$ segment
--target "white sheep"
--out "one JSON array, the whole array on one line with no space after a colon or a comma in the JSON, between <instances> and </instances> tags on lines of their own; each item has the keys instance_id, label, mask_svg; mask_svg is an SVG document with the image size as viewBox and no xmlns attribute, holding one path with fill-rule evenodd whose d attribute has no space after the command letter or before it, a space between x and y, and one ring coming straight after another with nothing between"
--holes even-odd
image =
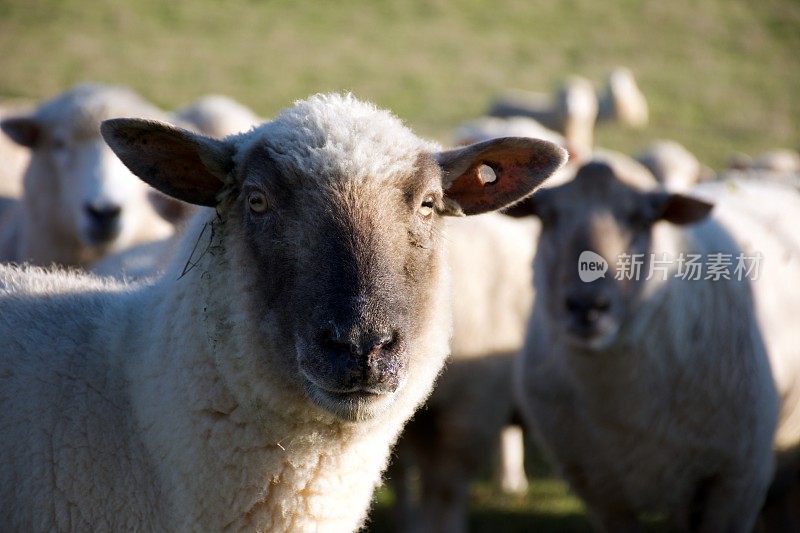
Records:
<instances>
[{"instance_id":1,"label":"white sheep","mask_svg":"<svg viewBox=\"0 0 800 533\"><path fill-rule=\"evenodd\" d=\"M622 67L617 67L609 74L604 92L598 96L599 102L598 120L603 121L613 120L631 128L642 128L648 124L649 113L646 98L638 86L633 74L629 69Z\"/></svg>"},{"instance_id":2,"label":"white sheep","mask_svg":"<svg viewBox=\"0 0 800 533\"><path fill-rule=\"evenodd\" d=\"M237 133L245 132L263 121L251 110L240 103L228 97L220 95L209 95L201 98L184 107L179 109L173 113L178 120L194 126L200 133L213 137L220 138Z\"/></svg>"},{"instance_id":3,"label":"white sheep","mask_svg":"<svg viewBox=\"0 0 800 533\"><path fill-rule=\"evenodd\" d=\"M598 113L598 103L594 88L590 81L578 76L571 76L560 85L553 98L543 95L526 91L508 91L501 95L490 107L488 114L493 117L506 118L522 116L535 120L545 127L556 131L563 135L571 153L578 156L583 156L591 152L593 146L594 128Z\"/></svg>"},{"instance_id":4,"label":"white sheep","mask_svg":"<svg viewBox=\"0 0 800 533\"><path fill-rule=\"evenodd\" d=\"M397 463L389 474L398 498L397 514L403 530L457 532L467 530L469 486L482 468L486 467L501 443L501 460L518 459L523 455L521 433L514 438L504 433L504 427L510 423L514 406L512 379L513 360L523 343L526 324L532 302L531 269L534 245L539 225L533 217L517 219L497 214L489 214L478 217L452 221L448 226L449 255L452 266L454 326L450 357L428 401L407 425L397 447ZM512 470L503 470L501 478L518 491L526 481L524 470L519 459ZM407 482L412 466L418 466L420 485L419 499L414 502Z\"/></svg>"},{"instance_id":5,"label":"white sheep","mask_svg":"<svg viewBox=\"0 0 800 533\"><path fill-rule=\"evenodd\" d=\"M650 170L658 182L668 189L678 191L687 191L712 174L711 170L703 166L694 155L679 143L669 140L660 140L652 143L646 148L635 156L636 160Z\"/></svg>"},{"instance_id":6,"label":"white sheep","mask_svg":"<svg viewBox=\"0 0 800 533\"><path fill-rule=\"evenodd\" d=\"M125 88L99 85L80 85L42 104L31 114L5 118L0 123L3 131L15 142L32 150L30 161L25 173L23 197L13 213L0 228L0 261L29 262L42 265L53 263L75 266L85 266L108 253L143 242L168 237L173 231L172 225L159 216L150 199L154 191L131 174L105 144L100 135L99 126L102 119L125 116L166 119L167 115Z\"/></svg>"},{"instance_id":7,"label":"white sheep","mask_svg":"<svg viewBox=\"0 0 800 533\"><path fill-rule=\"evenodd\" d=\"M565 161L565 151L549 143L524 139L502 139L444 152L417 137L390 114L349 96L319 95L293 105L274 120L247 133L217 141L160 123L135 118L104 121L102 134L129 168L160 191L204 207L194 216L165 275L142 285L126 286L63 273L0 266L0 528L7 530L162 530L353 531L361 525L392 444L404 423L429 392L449 350L450 296L443 215L475 214L496 209L522 198ZM478 177L483 163L496 169L497 183L487 188Z\"/></svg>"},{"instance_id":8,"label":"white sheep","mask_svg":"<svg viewBox=\"0 0 800 533\"><path fill-rule=\"evenodd\" d=\"M706 195L717 203L712 217L707 217L711 204L683 195L656 190L654 180L627 173L608 163L593 162L581 168L573 182L547 191L526 205L543 220L534 267L536 299L518 371L517 391L526 417L564 477L585 501L597 525L605 531L635 531L640 512L664 512L679 530L751 532L772 475L774 435L781 397L781 423L776 441L781 448L800 441L800 367L800 333L788 319L800 313L800 293L792 288L800 277L800 240L793 236L800 199L789 189L776 185L703 184ZM698 281L689 262L706 263ZM731 279L715 279L709 263ZM740 256L745 269L737 271Z\"/></svg>"},{"instance_id":9,"label":"white sheep","mask_svg":"<svg viewBox=\"0 0 800 533\"><path fill-rule=\"evenodd\" d=\"M455 145L465 145L508 136L526 137L543 139L563 147L567 145L565 138L560 134L544 126L540 122L528 117L514 116L509 118L487 117L482 117L462 124L455 129L452 134L452 140Z\"/></svg>"},{"instance_id":10,"label":"white sheep","mask_svg":"<svg viewBox=\"0 0 800 533\"><path fill-rule=\"evenodd\" d=\"M29 159L29 151L15 143L5 136L0 135L0 202L6 199L14 199L19 197L22 191L22 176ZM5 118L20 113L24 109L17 105L7 104L0 104L0 121ZM0 203L0 215L2 215L2 207Z\"/></svg>"}]
</instances>

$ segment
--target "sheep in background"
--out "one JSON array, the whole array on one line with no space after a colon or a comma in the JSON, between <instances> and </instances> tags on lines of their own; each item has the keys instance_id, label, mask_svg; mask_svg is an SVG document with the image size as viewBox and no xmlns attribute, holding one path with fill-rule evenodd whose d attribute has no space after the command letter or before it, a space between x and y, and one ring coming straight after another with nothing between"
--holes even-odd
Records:
<instances>
[{"instance_id":1,"label":"sheep in background","mask_svg":"<svg viewBox=\"0 0 800 533\"><path fill-rule=\"evenodd\" d=\"M500 442L501 460L509 463L524 456L522 433L503 434L504 426L510 423L514 406L512 384L513 359L522 345L527 318L533 297L530 271L538 223L533 217L518 220L498 214L453 221L448 225L449 255L452 266L454 326L450 357L428 401L407 425L397 446L397 457L389 476L398 498L396 513L400 530L453 532L466 531L470 483L490 461ZM520 460L514 470L504 470L499 480L513 491L525 490L526 478ZM408 483L409 474L413 466L419 467L420 493L417 501L413 501Z\"/></svg>"},{"instance_id":2,"label":"sheep in background","mask_svg":"<svg viewBox=\"0 0 800 533\"><path fill-rule=\"evenodd\" d=\"M217 138L221 138L234 134L247 131L263 121L250 109L230 98L220 95L207 95L173 113L178 120L192 125L202 134Z\"/></svg>"},{"instance_id":3,"label":"sheep in background","mask_svg":"<svg viewBox=\"0 0 800 533\"><path fill-rule=\"evenodd\" d=\"M654 176L658 182L668 189L678 191L690 189L713 173L709 168L702 166L695 156L679 143L669 140L660 140L652 143L644 150L636 155L635 159L649 170Z\"/></svg>"},{"instance_id":4,"label":"sheep in background","mask_svg":"<svg viewBox=\"0 0 800 533\"><path fill-rule=\"evenodd\" d=\"M598 113L598 103L593 84L584 78L573 76L566 79L559 87L553 99L546 96L525 91L509 91L500 96L490 107L488 115L501 118L526 117L535 120L545 127L558 132L564 136L570 152L582 156L592 151L593 143L593 132Z\"/></svg>"},{"instance_id":5,"label":"sheep in background","mask_svg":"<svg viewBox=\"0 0 800 533\"><path fill-rule=\"evenodd\" d=\"M2 530L106 529L164 530L353 531L362 525L371 497L399 429L429 392L449 350L450 304L444 216L488 212L526 196L565 161L566 153L551 143L526 139L501 139L444 152L417 137L391 114L347 96L315 96L280 113L274 121L225 140L210 139L151 120L119 119L103 122L103 135L127 166L150 184L180 200L215 208L199 210L164 276L141 286L125 286L69 274L0 267L0 504ZM496 185L485 188L478 175L482 164L496 169Z\"/></svg>"},{"instance_id":6,"label":"sheep in background","mask_svg":"<svg viewBox=\"0 0 800 533\"><path fill-rule=\"evenodd\" d=\"M710 205L680 194L657 191L653 180L643 181L603 162L585 165L571 183L544 192L527 206L543 220L534 265L536 300L519 366L517 389L524 413L559 470L586 503L599 528L609 531L635 531L641 511L665 512L679 530L751 532L772 476L773 442L781 397L780 427L775 441L780 447L798 441L800 334L786 319L800 313L800 294L787 289L800 278L800 242L785 230L797 224L790 214L800 212L800 198L790 190L775 184L703 184L706 196L718 202L713 217L706 218ZM675 277L678 254L731 254L731 279L686 280ZM586 249L596 253L611 266L602 278L579 280L578 261ZM763 253L756 282L735 274L738 253ZM631 279L634 254L642 254L640 281ZM674 262L656 265L649 253L667 254Z\"/></svg>"},{"instance_id":7,"label":"sheep in background","mask_svg":"<svg viewBox=\"0 0 800 533\"><path fill-rule=\"evenodd\" d=\"M635 128L644 128L648 123L649 115L647 101L637 84L634 75L628 68L618 67L609 74L604 92L598 96L599 104L598 121L615 121L625 126Z\"/></svg>"},{"instance_id":8,"label":"sheep in background","mask_svg":"<svg viewBox=\"0 0 800 533\"><path fill-rule=\"evenodd\" d=\"M153 190L130 173L105 144L100 136L99 125L103 119L121 116L136 116L166 120L167 115L125 88L99 85L80 85L40 105L31 114L6 118L0 122L3 132L18 144L31 149L31 158L24 176L24 189L22 199L0 229L0 261L29 262L42 265L54 263L73 266L85 266L108 253L143 242L168 237L174 228L158 215L149 198Z\"/></svg>"},{"instance_id":9,"label":"sheep in background","mask_svg":"<svg viewBox=\"0 0 800 533\"><path fill-rule=\"evenodd\" d=\"M746 154L740 153L733 154L729 159L726 166L728 170L747 171L756 171L769 173L786 174L796 174L800 173L800 153L794 150L788 149L777 149L760 154L755 159Z\"/></svg>"},{"instance_id":10,"label":"sheep in background","mask_svg":"<svg viewBox=\"0 0 800 533\"><path fill-rule=\"evenodd\" d=\"M29 158L29 151L15 143L5 136L0 135L0 203L4 199L14 199L19 197L22 191L22 177ZM24 112L24 107L6 104L0 104L0 121L7 117ZM3 208L0 204L0 216Z\"/></svg>"},{"instance_id":11,"label":"sheep in background","mask_svg":"<svg viewBox=\"0 0 800 533\"><path fill-rule=\"evenodd\" d=\"M785 173L800 173L800 153L794 150L786 149L780 149L764 153L760 155L753 161L752 168L758 170Z\"/></svg>"},{"instance_id":12,"label":"sheep in background","mask_svg":"<svg viewBox=\"0 0 800 533\"><path fill-rule=\"evenodd\" d=\"M507 118L483 117L464 123L453 130L452 137L454 145L465 145L503 137L525 137L543 139L563 147L567 145L565 138L560 134L544 126L532 118L515 116Z\"/></svg>"}]
</instances>

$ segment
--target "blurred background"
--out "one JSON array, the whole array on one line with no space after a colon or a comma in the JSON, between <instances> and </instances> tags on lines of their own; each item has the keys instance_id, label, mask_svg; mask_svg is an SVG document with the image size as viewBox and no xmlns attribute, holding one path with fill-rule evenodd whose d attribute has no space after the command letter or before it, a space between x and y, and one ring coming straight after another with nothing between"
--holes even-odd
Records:
<instances>
[{"instance_id":1,"label":"blurred background","mask_svg":"<svg viewBox=\"0 0 800 533\"><path fill-rule=\"evenodd\" d=\"M652 0L648 1L544 0L355 2L174 0L170 2L106 0L1 0L0 5L0 97L36 100L52 96L81 81L125 84L169 110L208 93L222 93L242 102L266 118L294 100L319 91L349 91L391 109L421 133L442 138L457 123L481 115L494 95L508 87L550 92L566 74L580 74L600 85L610 69L621 64L632 70L650 105L650 127L643 132L609 126L598 129L597 144L630 153L655 138L675 138L707 164L717 168L734 151L753 153L780 146L796 148L800 142L797 124L800 113L800 3L794 0Z\"/></svg>"},{"instance_id":2,"label":"blurred background","mask_svg":"<svg viewBox=\"0 0 800 533\"><path fill-rule=\"evenodd\" d=\"M0 0L0 100L30 104L52 96L80 82L89 81L127 85L163 108L174 109L208 93L227 94L266 118L295 100L316 92L350 91L396 113L418 132L448 142L450 131L460 123L483 115L497 94L512 88L551 93L565 76L579 74L601 87L610 69L623 65L632 71L649 104L649 126L637 131L612 123L601 124L596 131L596 144L631 154L657 138L677 139L707 165L719 169L733 152L756 153L777 147L800 148L800 3L795 0L619 0L527 0L463 1L425 0L357 2L174 0L170 2L106 0ZM533 449L526 458L531 484L527 495L502 495L487 480L473 485L470 521L473 531L584 531L588 526L581 506ZM379 490L369 525L371 531L391 531L391 490Z\"/></svg>"}]
</instances>

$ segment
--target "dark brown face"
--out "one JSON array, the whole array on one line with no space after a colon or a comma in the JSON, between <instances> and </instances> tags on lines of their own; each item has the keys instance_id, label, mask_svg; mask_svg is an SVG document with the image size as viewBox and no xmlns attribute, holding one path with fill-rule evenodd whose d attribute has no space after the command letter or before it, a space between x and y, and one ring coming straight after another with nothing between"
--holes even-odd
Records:
<instances>
[{"instance_id":1,"label":"dark brown face","mask_svg":"<svg viewBox=\"0 0 800 533\"><path fill-rule=\"evenodd\" d=\"M659 192L648 192L628 184L618 176L612 168L602 163L590 163L580 169L574 180L557 188L540 192L535 199L535 212L542 222L534 272L538 301L555 331L573 346L593 350L599 350L611 345L630 314L636 309L650 266L653 224L659 220L681 223L697 220L706 214L710 206L691 220L683 220L675 210L681 206L686 207L700 202L691 198ZM640 261L638 277L626 263L626 258L635 258Z\"/></svg>"},{"instance_id":2,"label":"dark brown face","mask_svg":"<svg viewBox=\"0 0 800 533\"><path fill-rule=\"evenodd\" d=\"M315 176L297 176L291 171L280 170L263 149L255 146L245 158L240 171L241 191L237 202L248 247L260 276L262 316L268 317L263 328L274 328L278 321L285 356L293 359L306 391L316 403L346 419L361 419L388 403L389 398L404 385L407 375L410 342L429 321L433 286L443 265L440 250L442 195L441 172L428 154L420 154L415 170L392 181L392 185L325 178L326 186L319 188L296 187L296 183L314 180Z\"/></svg>"},{"instance_id":3,"label":"dark brown face","mask_svg":"<svg viewBox=\"0 0 800 533\"><path fill-rule=\"evenodd\" d=\"M250 336L255 324L260 338L248 342L265 354L257 363L297 392L302 391L313 404L348 421L366 420L388 410L390 406L414 405L424 397L445 358L451 321L442 216L476 214L499 209L528 195L566 160L566 151L548 142L521 138L498 139L454 150L430 152L434 147L417 138L392 116L346 97L318 97L293 109L257 130L232 139L214 140L163 124L133 119L115 119L102 124L103 137L131 170L160 191L182 201L217 208L219 249L228 265L209 275L238 275L237 284L248 296L231 307L241 311L235 320ZM240 372L242 363L234 354L216 354ZM491 168L494 180L483 180L482 167Z\"/></svg>"}]
</instances>

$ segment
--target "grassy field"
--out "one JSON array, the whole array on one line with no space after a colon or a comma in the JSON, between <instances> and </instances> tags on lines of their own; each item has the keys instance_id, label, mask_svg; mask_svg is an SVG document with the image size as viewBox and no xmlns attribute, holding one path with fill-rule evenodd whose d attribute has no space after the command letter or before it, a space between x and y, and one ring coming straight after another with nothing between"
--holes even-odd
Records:
<instances>
[{"instance_id":1,"label":"grassy field","mask_svg":"<svg viewBox=\"0 0 800 533\"><path fill-rule=\"evenodd\" d=\"M651 104L652 126L640 133L605 126L598 134L601 144L630 152L654 138L677 138L711 165L720 165L732 151L756 152L776 146L800 146L800 4L795 0L622 0L611 2L592 0L514 0L449 2L442 0L308 2L239 0L174 0L170 2L109 0L0 0L0 97L43 98L84 79L128 84L163 106L174 107L207 92L227 93L268 116L294 99L319 91L350 90L391 109L425 134L442 137L458 122L481 114L492 95L507 87L549 90L567 73L581 73L599 84L612 66L627 65L635 71Z\"/></svg>"},{"instance_id":2,"label":"grassy field","mask_svg":"<svg viewBox=\"0 0 800 533\"><path fill-rule=\"evenodd\" d=\"M127 84L159 104L171 109L206 93L223 93L242 101L267 117L293 100L318 91L351 91L392 110L421 132L446 140L448 131L459 122L480 115L493 95L508 87L550 91L564 75L579 73L600 84L611 67L624 64L635 72L651 106L651 126L639 132L606 125L597 133L601 145L630 152L657 138L676 138L712 166L719 166L734 150L752 153L775 147L800 147L800 3L795 0L616 0L510 0L449 2L445 0L298 2L286 0L174 0L170 2L113 0L0 0L0 98L44 99L82 80ZM580 503L542 469L536 469L531 492L525 499L497 496L485 482L474 487L471 521L475 531L582 531L588 527ZM371 521L373 531L386 531L390 522L388 507L392 497L386 489L379 491Z\"/></svg>"}]
</instances>

